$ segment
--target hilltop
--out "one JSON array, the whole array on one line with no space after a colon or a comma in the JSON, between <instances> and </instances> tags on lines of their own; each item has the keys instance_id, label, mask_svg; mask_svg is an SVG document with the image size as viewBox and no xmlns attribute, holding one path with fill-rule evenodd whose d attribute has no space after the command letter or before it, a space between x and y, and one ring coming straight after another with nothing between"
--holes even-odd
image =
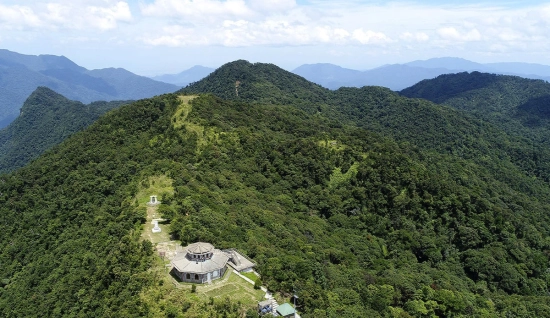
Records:
<instances>
[{"instance_id":1,"label":"hilltop","mask_svg":"<svg viewBox=\"0 0 550 318\"><path fill-rule=\"evenodd\" d=\"M299 103L301 108L311 112L315 111L314 105L321 105L329 94L328 90L301 77L286 71L273 64L257 63L253 64L243 60L238 60L224 65L216 70L200 81L193 83L178 92L183 93L210 93L228 100L240 100L257 103L282 105Z\"/></svg>"}]
</instances>

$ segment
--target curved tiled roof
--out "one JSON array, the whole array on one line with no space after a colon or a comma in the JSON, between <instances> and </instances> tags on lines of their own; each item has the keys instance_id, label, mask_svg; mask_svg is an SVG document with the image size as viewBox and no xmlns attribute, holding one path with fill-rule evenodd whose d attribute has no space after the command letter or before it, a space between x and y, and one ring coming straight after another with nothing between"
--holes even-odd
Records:
<instances>
[{"instance_id":1,"label":"curved tiled roof","mask_svg":"<svg viewBox=\"0 0 550 318\"><path fill-rule=\"evenodd\" d=\"M188 245L187 248L188 253L195 254L199 255L211 252L214 250L214 246L212 244L203 242L199 242Z\"/></svg>"},{"instance_id":2,"label":"curved tiled roof","mask_svg":"<svg viewBox=\"0 0 550 318\"><path fill-rule=\"evenodd\" d=\"M195 273L202 274L210 272L221 269L225 267L227 263L229 258L227 254L217 249L212 250L213 256L209 259L203 260L201 261L191 260L186 257L184 253L177 256L172 260L172 264L176 270L180 272L191 273Z\"/></svg>"}]
</instances>

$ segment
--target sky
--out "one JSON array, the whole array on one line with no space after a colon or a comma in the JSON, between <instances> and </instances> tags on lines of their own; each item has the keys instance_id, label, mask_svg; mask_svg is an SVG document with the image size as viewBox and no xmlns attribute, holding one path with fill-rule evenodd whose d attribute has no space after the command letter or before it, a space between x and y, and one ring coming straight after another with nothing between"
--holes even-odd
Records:
<instances>
[{"instance_id":1,"label":"sky","mask_svg":"<svg viewBox=\"0 0 550 318\"><path fill-rule=\"evenodd\" d=\"M403 63L437 57L459 57L481 63L498 62L526 62L550 65L550 2L526 0L522 1L447 1L425 0L411 1L309 0L21 0L0 0L0 48L31 55L45 54L62 55L89 69L121 67L140 75L148 76L178 73L195 65L214 67L238 59L275 64L289 71L305 63L331 63L350 68L362 70L370 69L386 64Z\"/></svg>"}]
</instances>

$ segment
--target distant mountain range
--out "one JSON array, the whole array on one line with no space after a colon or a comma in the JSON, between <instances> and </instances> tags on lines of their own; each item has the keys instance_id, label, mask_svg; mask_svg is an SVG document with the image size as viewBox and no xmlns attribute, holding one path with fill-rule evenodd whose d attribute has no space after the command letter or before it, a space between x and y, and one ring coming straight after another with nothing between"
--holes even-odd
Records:
<instances>
[{"instance_id":1,"label":"distant mountain range","mask_svg":"<svg viewBox=\"0 0 550 318\"><path fill-rule=\"evenodd\" d=\"M7 50L0 50L0 128L5 127L18 116L19 110L27 98L37 87L42 86L50 88L72 100L76 100L85 103L102 100L106 101L139 99L176 91L179 87L175 85L156 81L146 77L139 76L121 68L110 68L95 70L89 70L76 64L64 56L44 55L25 55Z\"/></svg>"},{"instance_id":2,"label":"distant mountain range","mask_svg":"<svg viewBox=\"0 0 550 318\"><path fill-rule=\"evenodd\" d=\"M532 79L550 80L550 66L526 63L494 63L482 64L459 58L445 57L406 63L387 65L366 71L362 71L344 68L333 64L305 64L293 70L294 73L329 89L335 89L342 87L383 86L397 91L413 85L422 80L434 78L443 74L477 71L489 73L508 75L515 75Z\"/></svg>"},{"instance_id":3,"label":"distant mountain range","mask_svg":"<svg viewBox=\"0 0 550 318\"><path fill-rule=\"evenodd\" d=\"M181 72L177 74L166 74L152 77L152 79L159 81L176 85L181 86L186 86L191 83L202 79L214 71L215 69L198 65L196 65L187 70Z\"/></svg>"}]
</instances>

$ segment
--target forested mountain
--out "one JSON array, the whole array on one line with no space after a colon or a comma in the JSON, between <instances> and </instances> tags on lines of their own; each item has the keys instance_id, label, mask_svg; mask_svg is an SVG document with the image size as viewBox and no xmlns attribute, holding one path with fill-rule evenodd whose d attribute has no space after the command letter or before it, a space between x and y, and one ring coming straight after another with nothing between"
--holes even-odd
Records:
<instances>
[{"instance_id":1,"label":"forested mountain","mask_svg":"<svg viewBox=\"0 0 550 318\"><path fill-rule=\"evenodd\" d=\"M497 125L508 132L542 142L550 141L550 84L542 80L535 80L518 77L473 72L439 76L432 80L426 80L402 91L402 95L410 97L422 98L447 105L473 114Z\"/></svg>"},{"instance_id":2,"label":"forested mountain","mask_svg":"<svg viewBox=\"0 0 550 318\"><path fill-rule=\"evenodd\" d=\"M0 173L12 171L27 164L31 160L37 157L48 149L60 143L69 136L94 122L102 114L127 102L122 101L96 102L86 105L76 101L71 101L59 94L46 87L39 87L28 97L21 109L19 117L7 127L0 131Z\"/></svg>"},{"instance_id":3,"label":"forested mountain","mask_svg":"<svg viewBox=\"0 0 550 318\"><path fill-rule=\"evenodd\" d=\"M224 65L213 72L202 80L191 84L178 92L185 93L212 93L222 98L232 100L241 100L266 104L300 104L304 110L312 112L315 108L324 103L330 91L299 76L282 69L273 64L257 63L253 64L243 60L238 60Z\"/></svg>"},{"instance_id":4,"label":"forested mountain","mask_svg":"<svg viewBox=\"0 0 550 318\"><path fill-rule=\"evenodd\" d=\"M271 64L252 64L245 61L236 61L222 66L208 77L181 90L186 93L212 93L222 98L240 100L256 103L293 105L311 114L321 114L329 118L333 118L345 123L371 130L400 141L409 142L423 149L456 155L465 159L474 160L496 171L501 171L497 175L506 180L515 179L515 174L539 177L546 181L550 181L550 169L545 168L550 165L550 155L545 148L538 147L540 143L514 135L508 135L494 125L478 119L474 116L422 100L405 98L388 89L380 87L344 88L332 91L313 84L296 75ZM235 95L235 81L239 81L239 96ZM530 182L517 183L518 187L532 186ZM495 158L494 162L485 158ZM506 170L501 166L506 163ZM526 151L531 155L525 156Z\"/></svg>"},{"instance_id":5,"label":"forested mountain","mask_svg":"<svg viewBox=\"0 0 550 318\"><path fill-rule=\"evenodd\" d=\"M518 159L504 152L516 147L518 158L528 153L505 132L464 112L418 99L408 99L381 87L330 91L271 65L239 61L228 64L183 91L136 102L116 109L23 168L0 178L0 316L151 316L153 305L170 317L242 317L244 313L228 312L229 304L214 299L191 311L185 302L166 304L161 293L151 291L160 283L147 271L154 259L151 243L139 239L145 213L135 201L138 191L149 184L150 177L162 175L171 180L175 194L162 197L161 213L170 220L171 233L185 243L205 240L220 248L237 247L256 261L264 284L274 291L289 294L296 289L301 317L549 317L550 187L543 178L534 178ZM206 93L198 97L180 95L195 91ZM143 293L153 293L153 304ZM550 170L542 166L540 174L548 174ZM181 298L196 296L182 291Z\"/></svg>"},{"instance_id":6,"label":"forested mountain","mask_svg":"<svg viewBox=\"0 0 550 318\"><path fill-rule=\"evenodd\" d=\"M114 100L140 99L160 94L177 91L178 87L174 85L155 81L146 77L139 76L122 69L88 70L76 64L63 56L43 55L36 56L20 54L6 50L0 50L0 128L6 126L18 116L19 110L27 97L38 87L42 86L50 88L72 100L76 100L86 103L101 100L109 101Z\"/></svg>"},{"instance_id":7,"label":"forested mountain","mask_svg":"<svg viewBox=\"0 0 550 318\"><path fill-rule=\"evenodd\" d=\"M208 75L214 71L215 69L198 65L196 65L188 69L176 74L166 74L152 77L152 79L159 81L176 85L181 86L186 86L191 83L200 80Z\"/></svg>"}]
</instances>

